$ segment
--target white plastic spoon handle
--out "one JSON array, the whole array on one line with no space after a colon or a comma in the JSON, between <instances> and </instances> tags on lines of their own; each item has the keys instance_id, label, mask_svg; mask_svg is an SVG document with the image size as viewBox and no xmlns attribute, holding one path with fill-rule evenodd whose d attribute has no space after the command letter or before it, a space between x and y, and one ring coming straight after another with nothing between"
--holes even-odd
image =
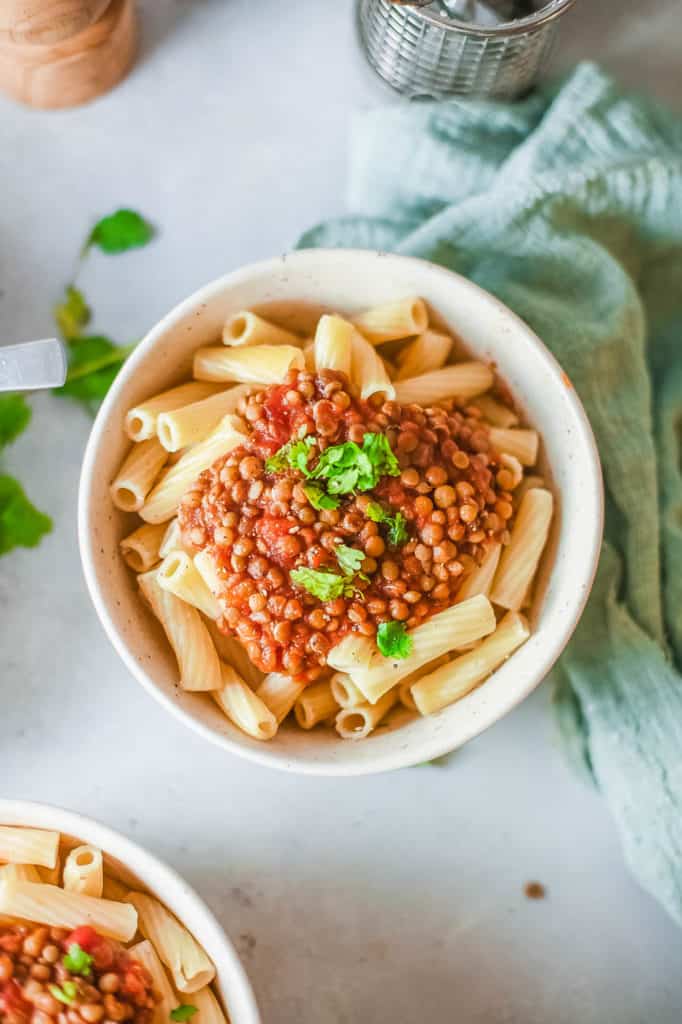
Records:
<instances>
[{"instance_id":1,"label":"white plastic spoon handle","mask_svg":"<svg viewBox=\"0 0 682 1024\"><path fill-rule=\"evenodd\" d=\"M50 338L13 345L0 347L0 392L11 391L27 391L62 386L65 382L67 370L67 360L63 344L57 338Z\"/></svg>"}]
</instances>

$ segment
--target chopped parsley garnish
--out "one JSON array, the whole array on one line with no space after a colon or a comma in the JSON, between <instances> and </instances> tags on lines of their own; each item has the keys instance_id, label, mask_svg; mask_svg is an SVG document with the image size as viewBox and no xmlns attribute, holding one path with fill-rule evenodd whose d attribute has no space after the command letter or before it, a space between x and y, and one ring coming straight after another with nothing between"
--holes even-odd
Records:
<instances>
[{"instance_id":1,"label":"chopped parsley garnish","mask_svg":"<svg viewBox=\"0 0 682 1024\"><path fill-rule=\"evenodd\" d=\"M301 438L292 439L283 446L272 456L266 460L265 468L267 472L274 473L284 472L288 469L297 469L306 477L311 475L308 470L308 461L312 448L316 443L315 438L311 436Z\"/></svg>"},{"instance_id":2,"label":"chopped parsley garnish","mask_svg":"<svg viewBox=\"0 0 682 1024\"><path fill-rule=\"evenodd\" d=\"M318 510L327 510L336 509L340 503L339 499L326 493L322 488L315 484L310 483L303 486L303 489L312 507Z\"/></svg>"},{"instance_id":3,"label":"chopped parsley garnish","mask_svg":"<svg viewBox=\"0 0 682 1024\"><path fill-rule=\"evenodd\" d=\"M84 977L89 977L91 973L91 966L95 959L85 951L81 947L78 943L73 943L69 945L68 953L63 957L62 961L63 965L70 973L80 975Z\"/></svg>"},{"instance_id":4,"label":"chopped parsley garnish","mask_svg":"<svg viewBox=\"0 0 682 1024\"><path fill-rule=\"evenodd\" d=\"M349 582L346 578L335 573L303 567L291 571L290 576L293 582L307 591L322 602L332 601L344 595Z\"/></svg>"},{"instance_id":5,"label":"chopped parsley garnish","mask_svg":"<svg viewBox=\"0 0 682 1024\"><path fill-rule=\"evenodd\" d=\"M48 990L52 996L60 1002L66 1005L70 1005L74 1003L77 995L77 988L75 982L65 980L61 988L55 984L49 984Z\"/></svg>"},{"instance_id":6,"label":"chopped parsley garnish","mask_svg":"<svg viewBox=\"0 0 682 1024\"><path fill-rule=\"evenodd\" d=\"M387 525L389 543L393 546L398 546L403 544L408 540L407 521L401 512L397 512L394 517L388 512L377 502L371 502L365 510L367 516L374 522Z\"/></svg>"},{"instance_id":7,"label":"chopped parsley garnish","mask_svg":"<svg viewBox=\"0 0 682 1024\"><path fill-rule=\"evenodd\" d=\"M93 246L98 246L103 252L111 254L124 252L134 248L146 245L154 235L154 230L151 224L135 211L127 209L121 209L110 215L100 220L93 228L86 243L85 250Z\"/></svg>"},{"instance_id":8,"label":"chopped parsley garnish","mask_svg":"<svg viewBox=\"0 0 682 1024\"><path fill-rule=\"evenodd\" d=\"M364 552L342 544L337 546L334 550L338 563L345 576L352 576L358 573L366 556Z\"/></svg>"},{"instance_id":9,"label":"chopped parsley garnish","mask_svg":"<svg viewBox=\"0 0 682 1024\"><path fill-rule=\"evenodd\" d=\"M197 1007L190 1004L182 1004L171 1010L169 1015L170 1019L178 1024L189 1021L198 1011Z\"/></svg>"},{"instance_id":10,"label":"chopped parsley garnish","mask_svg":"<svg viewBox=\"0 0 682 1024\"><path fill-rule=\"evenodd\" d=\"M368 433L364 435L362 448L352 441L329 447L322 454L312 474L313 479L325 479L329 494L346 494L371 490L377 485L382 476L396 476L400 474L399 464L384 435Z\"/></svg>"},{"instance_id":11,"label":"chopped parsley garnish","mask_svg":"<svg viewBox=\"0 0 682 1024\"><path fill-rule=\"evenodd\" d=\"M412 653L413 642L402 622L391 621L380 624L377 633L377 645L381 654L388 658L405 659Z\"/></svg>"}]
</instances>

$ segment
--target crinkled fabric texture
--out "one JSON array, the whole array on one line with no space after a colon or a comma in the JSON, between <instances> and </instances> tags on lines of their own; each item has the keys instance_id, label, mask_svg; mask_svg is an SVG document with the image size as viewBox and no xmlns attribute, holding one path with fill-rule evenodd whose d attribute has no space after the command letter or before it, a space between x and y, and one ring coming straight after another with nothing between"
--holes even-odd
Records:
<instances>
[{"instance_id":1,"label":"crinkled fabric texture","mask_svg":"<svg viewBox=\"0 0 682 1024\"><path fill-rule=\"evenodd\" d=\"M628 862L640 882L682 923L682 479L680 473L680 439L682 431L682 121L646 99L623 94L596 66L583 64L560 86L516 105L454 101L438 104L399 104L360 117L353 130L348 217L309 230L299 245L385 249L425 258L458 271L495 294L526 320L557 356L574 383L592 421L603 462L607 500L605 543L595 587L581 624L555 671L558 720L569 751L600 788L617 824Z\"/></svg>"}]
</instances>

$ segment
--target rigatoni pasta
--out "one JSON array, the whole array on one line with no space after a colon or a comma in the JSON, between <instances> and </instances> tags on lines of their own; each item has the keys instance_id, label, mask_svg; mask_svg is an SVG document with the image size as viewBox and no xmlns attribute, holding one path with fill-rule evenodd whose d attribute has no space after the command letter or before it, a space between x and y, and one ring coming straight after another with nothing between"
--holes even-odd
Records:
<instances>
[{"instance_id":1,"label":"rigatoni pasta","mask_svg":"<svg viewBox=\"0 0 682 1024\"><path fill-rule=\"evenodd\" d=\"M59 839L59 834L52 831L36 829L21 828L0 825L0 861L41 866L50 869L55 867L58 855Z\"/></svg>"},{"instance_id":2,"label":"rigatoni pasta","mask_svg":"<svg viewBox=\"0 0 682 1024\"><path fill-rule=\"evenodd\" d=\"M167 555L157 570L156 577L161 587L192 606L196 608L209 618L214 620L220 617L220 606L198 571L194 562L186 552L177 550Z\"/></svg>"},{"instance_id":3,"label":"rigatoni pasta","mask_svg":"<svg viewBox=\"0 0 682 1024\"><path fill-rule=\"evenodd\" d=\"M314 362L317 370L331 370L343 373L349 377L351 370L352 340L354 332L352 325L341 317L329 315L324 315L319 320L314 341Z\"/></svg>"},{"instance_id":4,"label":"rigatoni pasta","mask_svg":"<svg viewBox=\"0 0 682 1024\"><path fill-rule=\"evenodd\" d=\"M453 338L441 324L431 324L425 302L410 296L347 318L341 313L324 314L299 335L248 309L234 314L225 324L222 342L196 350L193 375L214 389L210 394L181 402L178 388L136 407L147 411L169 460L138 510L145 525L123 539L122 551L132 568L140 567L140 588L172 642L182 686L212 699L234 726L256 740L271 740L293 723L304 729L333 726L342 739L367 738L377 727L392 728L398 703L414 713L432 703L454 700L495 670L495 656L526 636L518 617L498 622L503 612L527 607L552 518L551 493L527 473L538 461L539 435L523 423L487 362L453 359ZM424 696L420 707L413 694L424 679Z\"/></svg>"},{"instance_id":5,"label":"rigatoni pasta","mask_svg":"<svg viewBox=\"0 0 682 1024\"><path fill-rule=\"evenodd\" d=\"M398 366L397 379L404 379L414 377L441 368L446 363L452 349L453 340L450 336L431 330L427 330L405 346L398 355Z\"/></svg>"},{"instance_id":6,"label":"rigatoni pasta","mask_svg":"<svg viewBox=\"0 0 682 1024\"><path fill-rule=\"evenodd\" d=\"M129 892L128 899L137 912L140 931L152 944L162 962L169 968L176 989L183 993L192 993L210 984L215 977L215 968L205 952L186 928L157 900L147 894L140 892Z\"/></svg>"},{"instance_id":7,"label":"rigatoni pasta","mask_svg":"<svg viewBox=\"0 0 682 1024\"><path fill-rule=\"evenodd\" d=\"M72 850L65 859L63 873L63 886L65 890L100 898L103 893L103 860L101 850L88 845L82 845Z\"/></svg>"},{"instance_id":8,"label":"rigatoni pasta","mask_svg":"<svg viewBox=\"0 0 682 1024\"><path fill-rule=\"evenodd\" d=\"M123 511L129 512L140 511L158 476L160 471L168 459L168 454L156 438L134 445L121 467L111 486L111 494L114 505Z\"/></svg>"},{"instance_id":9,"label":"rigatoni pasta","mask_svg":"<svg viewBox=\"0 0 682 1024\"><path fill-rule=\"evenodd\" d=\"M446 665L423 677L412 685L411 692L417 709L423 714L430 714L443 708L462 698L495 671L530 635L527 623L521 614L510 612L502 620L496 629L473 650L454 659Z\"/></svg>"},{"instance_id":10,"label":"rigatoni pasta","mask_svg":"<svg viewBox=\"0 0 682 1024\"><path fill-rule=\"evenodd\" d=\"M222 663L221 668L222 676L220 688L213 692L213 697L228 718L239 728L248 735L257 740L268 740L273 738L277 731L278 723L276 716L259 696L249 687L232 666Z\"/></svg>"},{"instance_id":11,"label":"rigatoni pasta","mask_svg":"<svg viewBox=\"0 0 682 1024\"><path fill-rule=\"evenodd\" d=\"M196 692L218 690L221 685L220 663L206 626L196 608L164 589L160 584L155 570L137 577L140 589L151 609L163 628L177 660L180 676L180 683L183 689Z\"/></svg>"},{"instance_id":12,"label":"rigatoni pasta","mask_svg":"<svg viewBox=\"0 0 682 1024\"><path fill-rule=\"evenodd\" d=\"M194 403L206 398L220 389L216 384L197 381L192 381L158 394L137 405L128 411L125 420L126 432L131 440L138 443L156 436L156 427L158 416L162 413Z\"/></svg>"},{"instance_id":13,"label":"rigatoni pasta","mask_svg":"<svg viewBox=\"0 0 682 1024\"><path fill-rule=\"evenodd\" d=\"M233 315L226 321L223 331L223 341L226 346L282 345L299 346L301 340L297 335L278 326L250 311L243 311Z\"/></svg>"},{"instance_id":14,"label":"rigatoni pasta","mask_svg":"<svg viewBox=\"0 0 682 1024\"><path fill-rule=\"evenodd\" d=\"M39 1024L63 1024L74 1021L92 1024L109 1021L133 1024L161 1024L192 1019L207 1024L226 1024L228 1017L212 987L216 971L211 959L188 929L150 892L129 889L131 876L124 866L107 858L101 849L60 834L22 827L0 825L0 832L9 833L15 850L31 850L40 857L48 835L55 865L63 861L64 869L60 884L44 883L34 865L10 863L0 867L0 1018L28 1020L30 1013Z\"/></svg>"},{"instance_id":15,"label":"rigatoni pasta","mask_svg":"<svg viewBox=\"0 0 682 1024\"><path fill-rule=\"evenodd\" d=\"M153 523L165 522L173 517L184 494L199 474L221 456L238 446L244 439L244 424L238 417L228 414L222 419L217 427L200 443L187 450L179 461L170 468L151 492L140 510L140 514L145 521Z\"/></svg>"},{"instance_id":16,"label":"rigatoni pasta","mask_svg":"<svg viewBox=\"0 0 682 1024\"><path fill-rule=\"evenodd\" d=\"M26 881L4 880L0 886L0 915L41 923L56 928L73 929L82 924L86 924L105 936L122 941L131 941L137 929L137 912L130 905L97 898L74 892L69 892L55 886Z\"/></svg>"},{"instance_id":17,"label":"rigatoni pasta","mask_svg":"<svg viewBox=\"0 0 682 1024\"><path fill-rule=\"evenodd\" d=\"M428 311L422 299L415 297L386 303L367 310L353 318L353 322L366 339L377 345L422 333L428 327Z\"/></svg>"},{"instance_id":18,"label":"rigatoni pasta","mask_svg":"<svg viewBox=\"0 0 682 1024\"><path fill-rule=\"evenodd\" d=\"M384 362L372 346L358 331L354 330L351 336L351 382L363 401L375 395L383 395L389 398L396 398L396 391Z\"/></svg>"},{"instance_id":19,"label":"rigatoni pasta","mask_svg":"<svg viewBox=\"0 0 682 1024\"><path fill-rule=\"evenodd\" d=\"M225 347L207 347L198 350L194 358L194 374L199 380L214 381L232 381L245 383L264 384L281 383L292 368L303 369L304 359L301 349L286 345L277 346L264 345L233 349Z\"/></svg>"},{"instance_id":20,"label":"rigatoni pasta","mask_svg":"<svg viewBox=\"0 0 682 1024\"><path fill-rule=\"evenodd\" d=\"M521 501L509 544L503 552L493 585L491 599L504 608L517 611L522 605L525 595L536 572L539 560L546 543L553 514L553 495L547 490L537 488L528 491Z\"/></svg>"},{"instance_id":21,"label":"rigatoni pasta","mask_svg":"<svg viewBox=\"0 0 682 1024\"><path fill-rule=\"evenodd\" d=\"M241 399L250 393L252 387L246 383L225 389L202 400L159 415L157 422L157 434L162 445L168 452L176 452L204 440L227 414L236 412Z\"/></svg>"},{"instance_id":22,"label":"rigatoni pasta","mask_svg":"<svg viewBox=\"0 0 682 1024\"><path fill-rule=\"evenodd\" d=\"M486 364L475 362L463 362L426 373L416 377L397 381L395 387L395 399L402 404L414 404L427 405L445 400L452 396L467 400L488 390L493 385L493 373Z\"/></svg>"},{"instance_id":23,"label":"rigatoni pasta","mask_svg":"<svg viewBox=\"0 0 682 1024\"><path fill-rule=\"evenodd\" d=\"M162 556L160 551L167 529L165 524L143 524L120 542L120 549L124 559L131 569L138 573L146 572L156 564Z\"/></svg>"}]
</instances>

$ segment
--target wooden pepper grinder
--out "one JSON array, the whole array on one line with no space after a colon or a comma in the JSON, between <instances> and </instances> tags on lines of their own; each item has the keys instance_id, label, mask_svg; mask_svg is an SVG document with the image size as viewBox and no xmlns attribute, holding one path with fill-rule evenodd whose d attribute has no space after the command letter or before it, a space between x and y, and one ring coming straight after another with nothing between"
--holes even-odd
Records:
<instances>
[{"instance_id":1,"label":"wooden pepper grinder","mask_svg":"<svg viewBox=\"0 0 682 1024\"><path fill-rule=\"evenodd\" d=\"M122 79L132 65L136 50L137 28L134 0L0 0L0 90L30 106L49 109L73 106L84 103L109 90Z\"/></svg>"}]
</instances>

